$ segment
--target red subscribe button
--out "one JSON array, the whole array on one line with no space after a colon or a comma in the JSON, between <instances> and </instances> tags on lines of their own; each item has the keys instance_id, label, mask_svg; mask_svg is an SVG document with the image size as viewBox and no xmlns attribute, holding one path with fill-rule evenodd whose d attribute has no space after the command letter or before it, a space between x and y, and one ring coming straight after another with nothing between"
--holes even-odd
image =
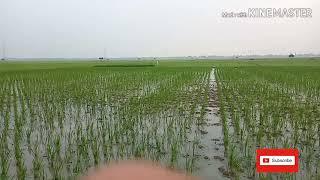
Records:
<instances>
[{"instance_id":1,"label":"red subscribe button","mask_svg":"<svg viewBox=\"0 0 320 180\"><path fill-rule=\"evenodd\" d=\"M257 172L281 173L293 173L298 172L299 166L298 167L299 158L299 154L298 149L257 149L256 154L256 166Z\"/></svg>"}]
</instances>

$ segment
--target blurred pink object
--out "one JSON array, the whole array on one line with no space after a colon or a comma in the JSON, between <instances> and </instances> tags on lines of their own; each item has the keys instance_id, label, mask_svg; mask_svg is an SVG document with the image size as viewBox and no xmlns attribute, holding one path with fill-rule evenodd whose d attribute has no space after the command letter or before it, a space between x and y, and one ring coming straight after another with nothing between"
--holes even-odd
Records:
<instances>
[{"instance_id":1,"label":"blurred pink object","mask_svg":"<svg viewBox=\"0 0 320 180\"><path fill-rule=\"evenodd\" d=\"M142 161L125 161L118 163L113 163L104 167L101 167L92 171L86 176L81 179L84 180L196 180L197 178L188 175L184 173L175 171L167 168L164 168L158 165L154 164L150 162Z\"/></svg>"}]
</instances>

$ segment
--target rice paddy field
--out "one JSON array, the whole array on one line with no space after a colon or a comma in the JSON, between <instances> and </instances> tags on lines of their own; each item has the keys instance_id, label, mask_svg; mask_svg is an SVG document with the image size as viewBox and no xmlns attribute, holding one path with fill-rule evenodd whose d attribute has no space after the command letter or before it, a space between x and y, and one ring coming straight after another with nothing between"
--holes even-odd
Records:
<instances>
[{"instance_id":1,"label":"rice paddy field","mask_svg":"<svg viewBox=\"0 0 320 180\"><path fill-rule=\"evenodd\" d=\"M0 62L0 179L75 179L86 173L89 169L113 161L132 159L145 159L158 162L167 167L182 170L205 179L320 179L320 59L274 59L272 60L198 60L194 61L170 60L161 60L158 66L154 61L131 61L85 62L76 61L46 62ZM255 154L257 148L299 148L299 172L295 174L258 174L255 169Z\"/></svg>"}]
</instances>

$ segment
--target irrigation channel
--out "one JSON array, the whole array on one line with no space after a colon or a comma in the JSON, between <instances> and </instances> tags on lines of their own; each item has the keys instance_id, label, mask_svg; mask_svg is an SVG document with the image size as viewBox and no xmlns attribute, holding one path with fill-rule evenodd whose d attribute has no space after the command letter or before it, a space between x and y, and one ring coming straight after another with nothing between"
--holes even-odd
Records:
<instances>
[{"instance_id":1,"label":"irrigation channel","mask_svg":"<svg viewBox=\"0 0 320 180\"><path fill-rule=\"evenodd\" d=\"M199 152L202 158L199 159L198 164L198 171L195 173L205 180L210 180L214 178L216 180L225 179L229 179L227 170L226 166L227 160L225 157L225 153L224 149L223 138L222 126L218 111L219 111L218 103L217 84L215 76L215 69L213 66L210 76L210 94L209 105L206 110L207 110L206 118L207 120L207 124L204 128L201 134L200 143L202 146L199 147Z\"/></svg>"}]
</instances>

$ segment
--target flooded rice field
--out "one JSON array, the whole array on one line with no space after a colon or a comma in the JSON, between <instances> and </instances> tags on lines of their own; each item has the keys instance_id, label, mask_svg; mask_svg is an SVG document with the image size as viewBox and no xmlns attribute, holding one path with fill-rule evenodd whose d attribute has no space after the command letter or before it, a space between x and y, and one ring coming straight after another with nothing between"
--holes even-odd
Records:
<instances>
[{"instance_id":1,"label":"flooded rice field","mask_svg":"<svg viewBox=\"0 0 320 180\"><path fill-rule=\"evenodd\" d=\"M141 158L159 162L165 166L187 171L191 173L198 171L203 163L198 160L202 159L209 162L209 157L203 147L207 147L207 142L202 139L207 125L208 111L210 68L176 68L167 70L144 68L131 70L101 68L97 69L70 72L58 69L49 71L15 72L5 72L1 78L1 90L0 123L1 141L5 143L1 144L1 177L19 179L54 179L75 178L83 174L90 168L113 161L128 159Z\"/></svg>"},{"instance_id":2,"label":"flooded rice field","mask_svg":"<svg viewBox=\"0 0 320 180\"><path fill-rule=\"evenodd\" d=\"M319 99L320 85L319 73L318 69L313 67L265 67L261 68L253 67L226 67L218 69L217 73L218 83L219 104L225 144L225 152L228 159L228 166L231 173L241 179L319 179L320 159L320 122L320 103ZM260 174L255 171L255 151L259 148L297 148L299 151L299 172L294 174Z\"/></svg>"},{"instance_id":3,"label":"flooded rice field","mask_svg":"<svg viewBox=\"0 0 320 180\"><path fill-rule=\"evenodd\" d=\"M319 179L320 157L320 127L319 72L316 68L306 69L294 67L289 68L279 67L236 67L207 65L191 67L94 67L66 69L62 68L39 70L0 71L0 138L1 142L0 153L0 179L74 179L84 174L91 168L113 161L131 159L145 159L158 162L167 167L185 171L206 180L217 179ZM300 153L299 174L258 174L255 169L255 153L256 148L298 148Z\"/></svg>"}]
</instances>

